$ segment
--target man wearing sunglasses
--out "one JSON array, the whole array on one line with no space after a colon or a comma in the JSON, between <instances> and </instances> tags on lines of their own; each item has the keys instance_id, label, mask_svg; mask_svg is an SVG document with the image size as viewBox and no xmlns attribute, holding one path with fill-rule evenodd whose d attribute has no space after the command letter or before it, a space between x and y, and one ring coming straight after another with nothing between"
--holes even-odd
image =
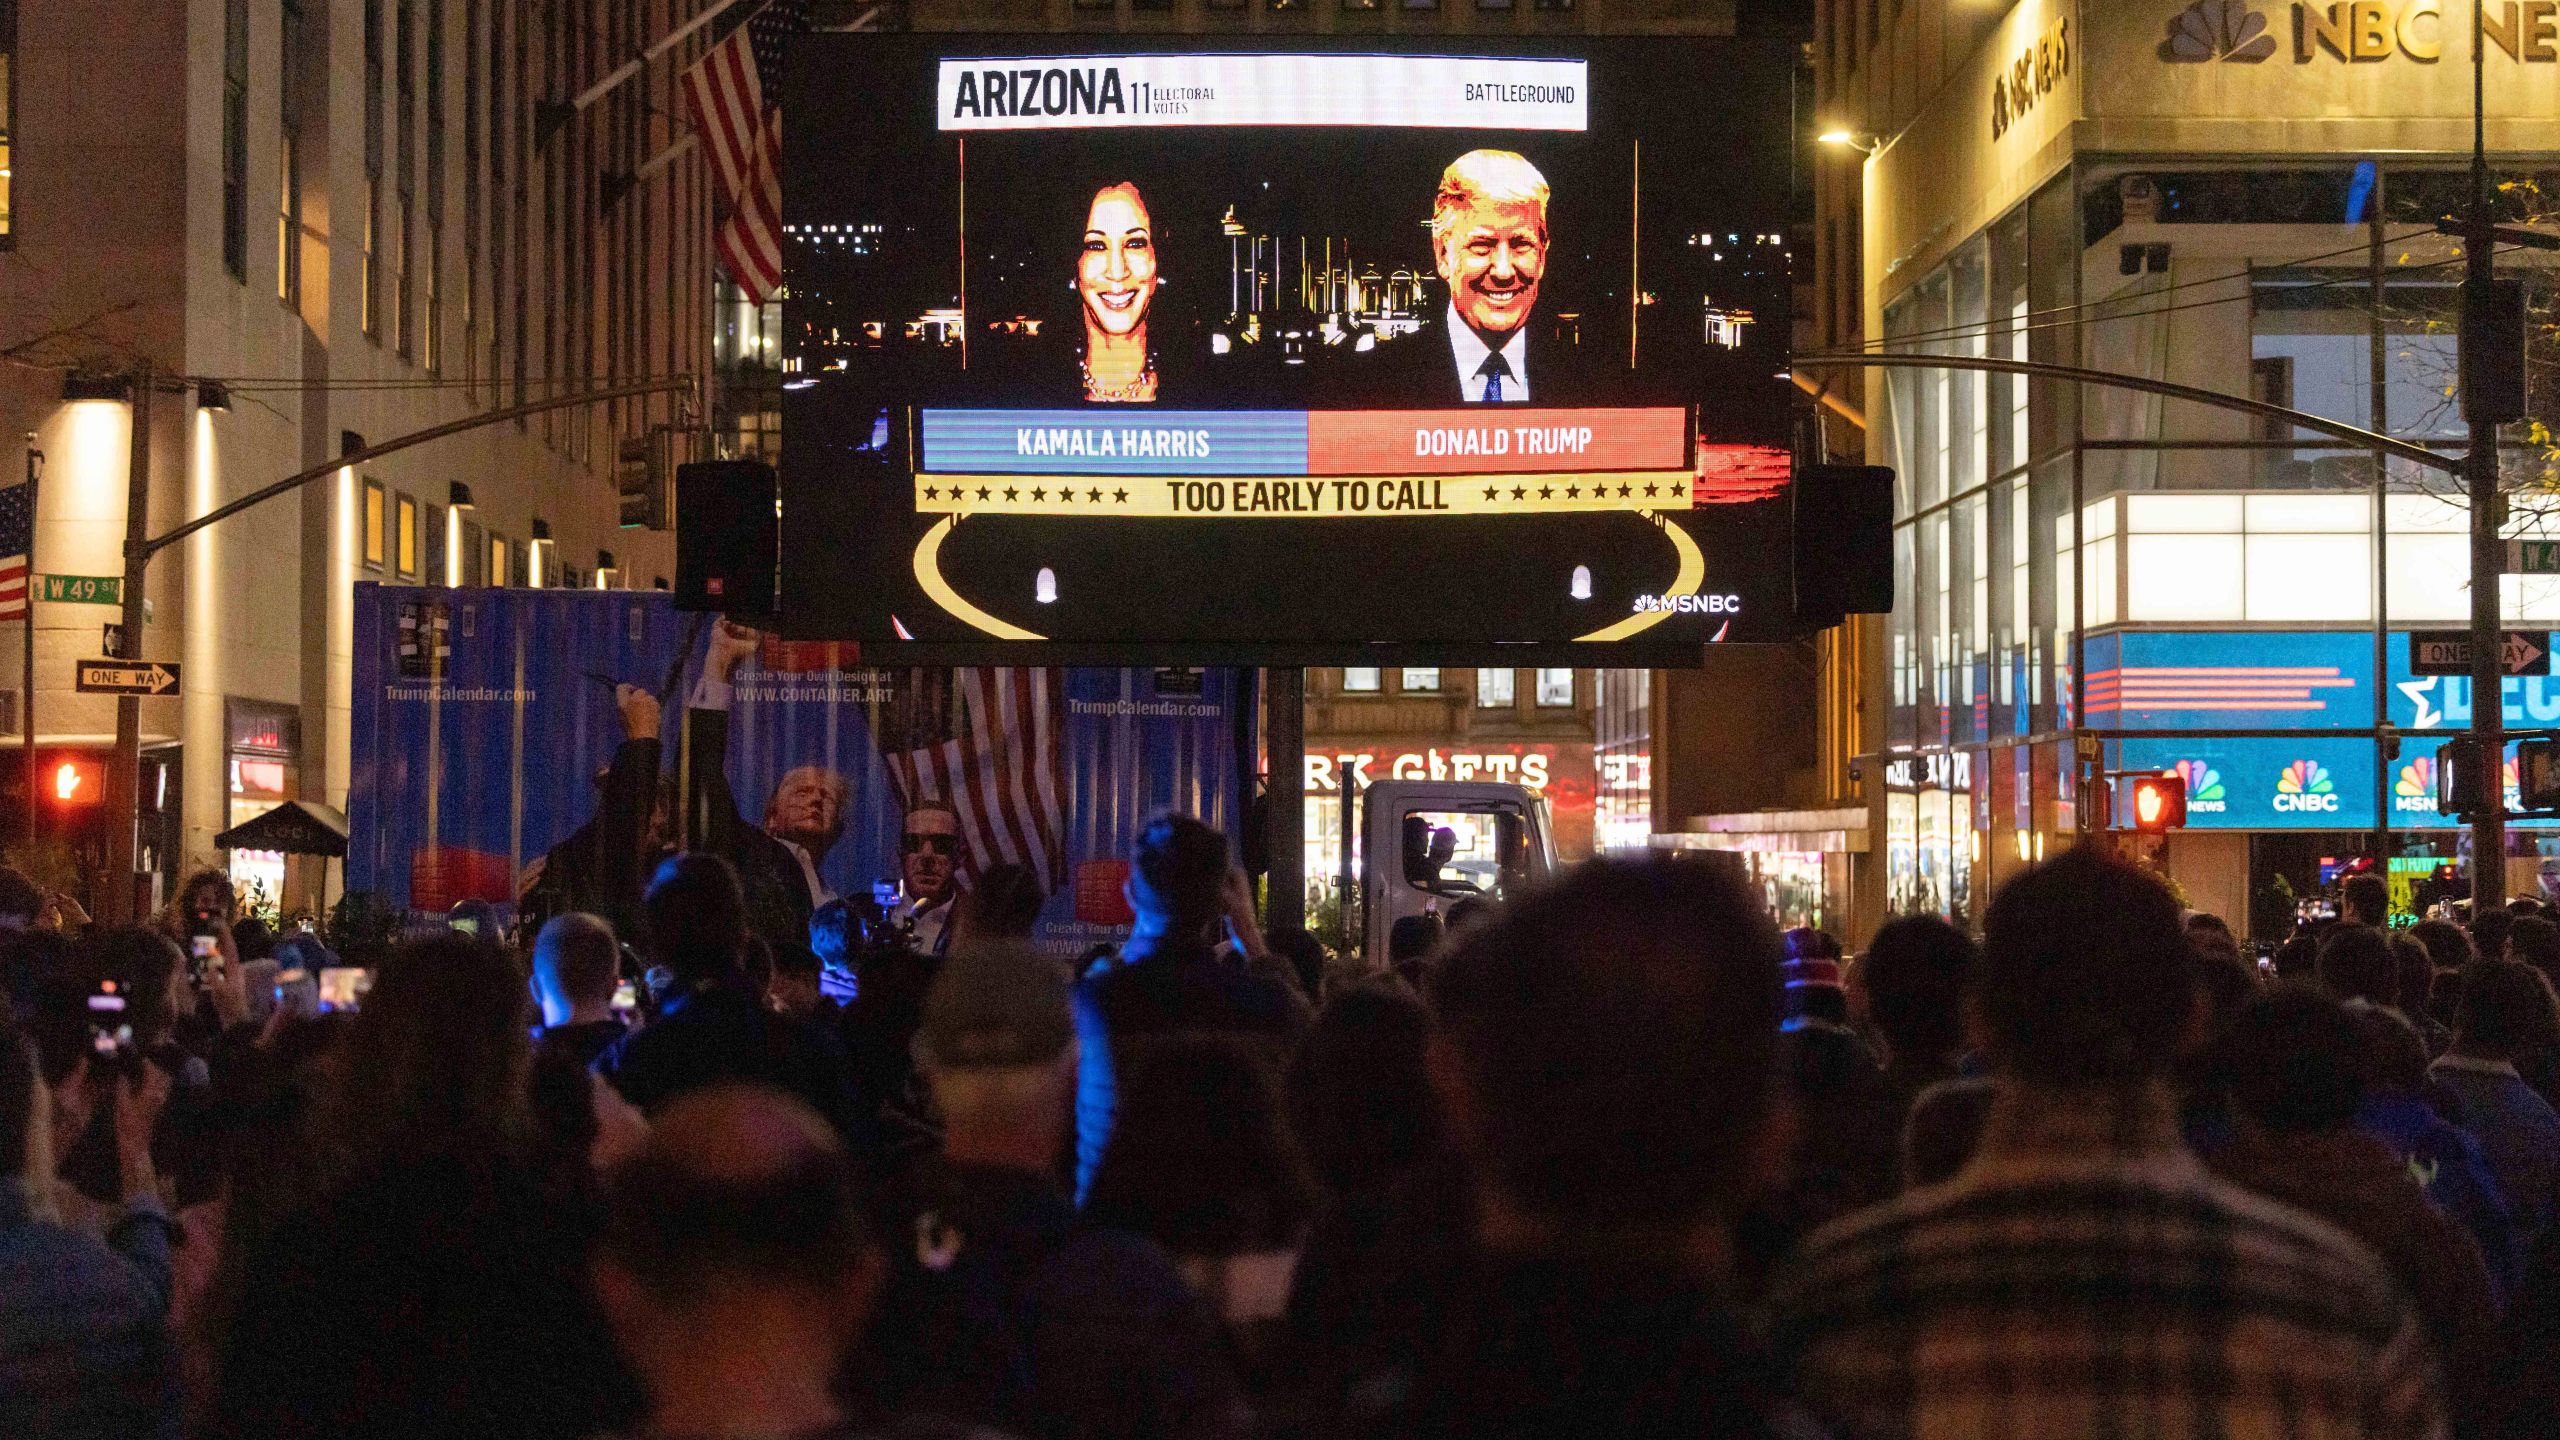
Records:
<instances>
[{"instance_id":1,"label":"man wearing sunglasses","mask_svg":"<svg viewBox=\"0 0 2560 1440\"><path fill-rule=\"evenodd\" d=\"M957 812L943 800L927 798L918 802L906 815L900 842L902 861L900 919L912 927L917 946L928 953L941 954L952 911L963 841Z\"/></svg>"}]
</instances>

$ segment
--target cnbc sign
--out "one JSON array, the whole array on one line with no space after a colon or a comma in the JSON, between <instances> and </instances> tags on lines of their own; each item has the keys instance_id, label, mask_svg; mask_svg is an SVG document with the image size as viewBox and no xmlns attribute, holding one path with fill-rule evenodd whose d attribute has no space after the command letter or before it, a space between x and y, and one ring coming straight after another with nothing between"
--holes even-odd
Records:
<instances>
[{"instance_id":1,"label":"cnbc sign","mask_svg":"<svg viewBox=\"0 0 2560 1440\"><path fill-rule=\"evenodd\" d=\"M2171 17L2158 53L2167 62L2203 64L2259 64L2286 53L2296 65L2319 62L2371 63L2399 59L2431 64L2444 58L2450 40L2468 25L2448 22L2447 0L2295 0L2286 6L2252 4L2245 0L2197 0ZM2479 0L2482 35L2511 60L2530 63L2560 62L2560 0ZM2467 6L2457 12L2462 23L2471 19Z\"/></svg>"}]
</instances>

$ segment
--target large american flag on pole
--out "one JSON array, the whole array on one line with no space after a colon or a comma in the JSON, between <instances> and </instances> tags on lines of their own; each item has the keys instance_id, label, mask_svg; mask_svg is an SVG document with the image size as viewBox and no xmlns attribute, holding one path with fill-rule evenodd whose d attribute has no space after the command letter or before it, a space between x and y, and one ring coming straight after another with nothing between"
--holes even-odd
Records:
<instances>
[{"instance_id":1,"label":"large american flag on pole","mask_svg":"<svg viewBox=\"0 0 2560 1440\"><path fill-rule=\"evenodd\" d=\"M31 504L33 486L22 484L0 491L0 621L25 619L29 608L30 560L34 517Z\"/></svg>"},{"instance_id":2,"label":"large american flag on pole","mask_svg":"<svg viewBox=\"0 0 2560 1440\"><path fill-rule=\"evenodd\" d=\"M779 70L788 37L806 27L807 0L751 0L754 10L680 77L680 87L687 118L710 161L725 216L716 230L715 246L725 269L754 303L763 304L781 284L780 115L767 98L778 93Z\"/></svg>"},{"instance_id":3,"label":"large american flag on pole","mask_svg":"<svg viewBox=\"0 0 2560 1440\"><path fill-rule=\"evenodd\" d=\"M1053 892L1064 885L1067 872L1062 798L1067 792L1061 729L1065 713L1063 672L1053 668L977 667L910 672L910 682L878 715L880 747L893 790L905 810L924 800L941 800L957 812L964 847L955 868L964 887L995 862L1028 866Z\"/></svg>"}]
</instances>

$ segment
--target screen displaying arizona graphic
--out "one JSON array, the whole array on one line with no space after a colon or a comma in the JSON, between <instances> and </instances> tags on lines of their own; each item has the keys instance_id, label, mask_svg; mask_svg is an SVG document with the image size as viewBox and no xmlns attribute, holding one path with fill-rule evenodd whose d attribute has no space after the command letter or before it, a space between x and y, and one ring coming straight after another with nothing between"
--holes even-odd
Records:
<instances>
[{"instance_id":1,"label":"screen displaying arizona graphic","mask_svg":"<svg viewBox=\"0 0 2560 1440\"><path fill-rule=\"evenodd\" d=\"M1470 43L1465 54L1375 39L1359 50L1307 37L1281 51L1193 38L1180 51L1045 38L813 36L795 52L787 136L784 623L796 632L878 641L1668 643L1781 638L1789 610L1783 455L1782 368L1784 222L1761 195L1784 194L1791 63L1781 50L1745 42Z\"/></svg>"}]
</instances>

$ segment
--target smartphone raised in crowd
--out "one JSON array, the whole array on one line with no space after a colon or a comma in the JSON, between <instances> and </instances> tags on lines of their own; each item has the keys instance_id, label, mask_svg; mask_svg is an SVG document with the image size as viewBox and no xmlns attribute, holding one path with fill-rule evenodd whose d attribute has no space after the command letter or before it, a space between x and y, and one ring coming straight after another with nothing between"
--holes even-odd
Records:
<instances>
[{"instance_id":1,"label":"smartphone raised in crowd","mask_svg":"<svg viewBox=\"0 0 2560 1440\"><path fill-rule=\"evenodd\" d=\"M118 981L105 978L86 999L87 1019L93 1057L102 1062L126 1067L135 1053L132 1027L127 1017L127 1003Z\"/></svg>"},{"instance_id":2,"label":"smartphone raised in crowd","mask_svg":"<svg viewBox=\"0 0 2560 1440\"><path fill-rule=\"evenodd\" d=\"M373 973L368 967L323 967L318 974L317 998L321 1013L350 1012L359 1009L362 995L369 990L373 979Z\"/></svg>"},{"instance_id":3,"label":"smartphone raised in crowd","mask_svg":"<svg viewBox=\"0 0 2560 1440\"><path fill-rule=\"evenodd\" d=\"M199 934L191 938L191 958L199 980L219 979L223 972L223 962L218 938L209 934Z\"/></svg>"}]
</instances>

